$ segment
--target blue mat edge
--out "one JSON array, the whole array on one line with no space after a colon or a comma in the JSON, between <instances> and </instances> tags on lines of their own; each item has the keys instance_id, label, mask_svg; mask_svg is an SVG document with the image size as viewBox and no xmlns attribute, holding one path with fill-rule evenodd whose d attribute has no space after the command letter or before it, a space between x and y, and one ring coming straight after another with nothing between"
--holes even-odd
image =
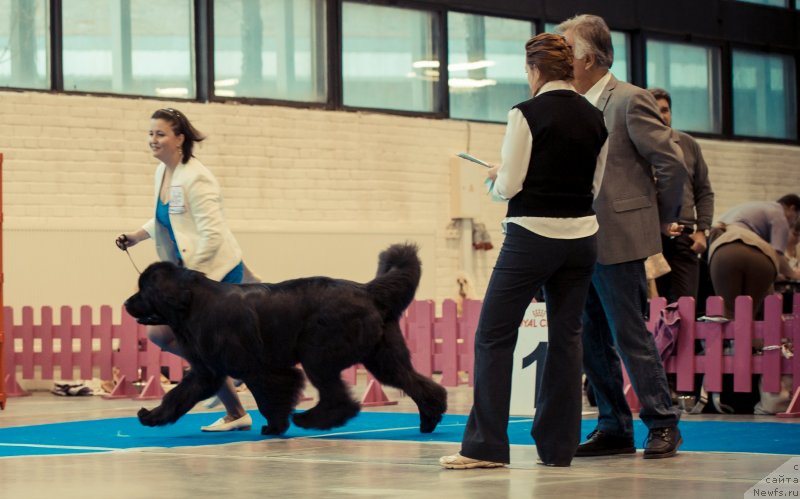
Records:
<instances>
[{"instance_id":1,"label":"blue mat edge","mask_svg":"<svg viewBox=\"0 0 800 499\"><path fill-rule=\"evenodd\" d=\"M135 417L111 418L0 428L0 458L39 455L70 454L151 448L168 448L306 438L320 438L334 440L369 440L460 443L467 415L446 415L437 430L430 434L420 434L417 427L419 421L417 413L362 412L345 426L328 431L311 431L292 426L285 435L278 437L261 436L259 431L264 419L257 410L249 411L254 420L253 430L244 432L201 433L198 427L222 413L189 413L174 425L157 428L142 427ZM680 425L684 441L681 451L796 455L800 447L800 424L772 422L684 421ZM512 445L535 445L530 434L532 418L511 417L509 427L509 438ZM637 447L643 443L648 429L637 419L634 424ZM596 426L596 419L583 419L581 433L585 436Z\"/></svg>"}]
</instances>

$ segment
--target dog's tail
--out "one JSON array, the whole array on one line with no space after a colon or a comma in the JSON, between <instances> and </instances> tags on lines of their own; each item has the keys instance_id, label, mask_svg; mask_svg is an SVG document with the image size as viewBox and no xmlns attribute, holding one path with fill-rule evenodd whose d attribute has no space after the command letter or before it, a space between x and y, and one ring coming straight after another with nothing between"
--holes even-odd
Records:
<instances>
[{"instance_id":1,"label":"dog's tail","mask_svg":"<svg viewBox=\"0 0 800 499\"><path fill-rule=\"evenodd\" d=\"M366 284L367 290L372 296L377 306L384 311L384 319L389 320L397 320L413 299L420 280L421 272L421 264L418 254L418 247L411 243L392 245L380 254L376 278Z\"/></svg>"}]
</instances>

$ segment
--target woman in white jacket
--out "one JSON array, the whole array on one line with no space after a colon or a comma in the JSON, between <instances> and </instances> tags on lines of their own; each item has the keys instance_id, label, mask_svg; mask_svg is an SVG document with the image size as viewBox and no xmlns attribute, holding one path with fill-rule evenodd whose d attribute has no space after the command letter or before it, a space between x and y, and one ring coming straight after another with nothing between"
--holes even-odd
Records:
<instances>
[{"instance_id":1,"label":"woman in white jacket","mask_svg":"<svg viewBox=\"0 0 800 499\"><path fill-rule=\"evenodd\" d=\"M123 250L149 238L154 238L159 258L202 272L209 278L222 282L241 283L245 271L240 247L224 220L220 187L214 175L192 155L194 143L204 140L204 136L195 129L183 113L171 108L156 110L151 117L149 144L155 158L161 161L155 172L155 216L136 231L122 234L116 238L116 245ZM209 426L202 427L203 431L249 430L252 425L251 417L244 409L229 378L217 395L227 409L227 414ZM148 326L148 337L163 350L182 356L173 332L167 325Z\"/></svg>"}]
</instances>

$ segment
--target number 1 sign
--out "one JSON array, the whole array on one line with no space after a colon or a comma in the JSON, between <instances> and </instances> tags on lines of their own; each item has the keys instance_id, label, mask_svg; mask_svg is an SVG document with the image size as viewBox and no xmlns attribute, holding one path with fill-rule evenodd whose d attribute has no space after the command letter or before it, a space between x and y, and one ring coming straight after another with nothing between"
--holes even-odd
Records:
<instances>
[{"instance_id":1,"label":"number 1 sign","mask_svg":"<svg viewBox=\"0 0 800 499\"><path fill-rule=\"evenodd\" d=\"M529 305L519 329L519 334L515 350L510 409L510 414L517 416L532 416L535 408L535 398L539 388L543 372L539 367L543 365L547 351L548 330L545 303L534 302Z\"/></svg>"}]
</instances>

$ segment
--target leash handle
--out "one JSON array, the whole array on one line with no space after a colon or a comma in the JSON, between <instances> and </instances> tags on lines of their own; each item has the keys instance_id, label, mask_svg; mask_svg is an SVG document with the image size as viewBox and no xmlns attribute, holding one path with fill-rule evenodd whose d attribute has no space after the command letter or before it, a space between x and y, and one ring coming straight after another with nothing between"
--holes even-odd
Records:
<instances>
[{"instance_id":1,"label":"leash handle","mask_svg":"<svg viewBox=\"0 0 800 499\"><path fill-rule=\"evenodd\" d=\"M138 267L135 263L131 255L128 250L128 244L127 246L128 239L126 235L122 233L115 241L116 246L120 249L124 251L127 255L137 273L142 274Z\"/></svg>"}]
</instances>

